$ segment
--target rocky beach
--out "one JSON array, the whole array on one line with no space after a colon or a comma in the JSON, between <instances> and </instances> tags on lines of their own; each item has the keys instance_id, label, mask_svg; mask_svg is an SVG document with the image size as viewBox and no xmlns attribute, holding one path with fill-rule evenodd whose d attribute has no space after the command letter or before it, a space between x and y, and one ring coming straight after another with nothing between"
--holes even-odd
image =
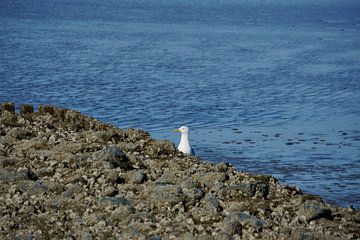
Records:
<instances>
[{"instance_id":1,"label":"rocky beach","mask_svg":"<svg viewBox=\"0 0 360 240\"><path fill-rule=\"evenodd\" d=\"M240 171L226 163L210 164L196 157L185 155L177 151L172 142L165 140L156 140L143 130L137 129L120 129L84 115L77 111L44 105L35 110L32 105L21 105L19 114L15 112L15 106L11 103L3 103L0 118L0 206L1 210L0 227L0 239L157 239L304 239L360 239L360 212L351 208L342 208L327 204L318 196L303 194L299 188L282 184L273 177L266 175L255 175Z\"/></svg>"}]
</instances>

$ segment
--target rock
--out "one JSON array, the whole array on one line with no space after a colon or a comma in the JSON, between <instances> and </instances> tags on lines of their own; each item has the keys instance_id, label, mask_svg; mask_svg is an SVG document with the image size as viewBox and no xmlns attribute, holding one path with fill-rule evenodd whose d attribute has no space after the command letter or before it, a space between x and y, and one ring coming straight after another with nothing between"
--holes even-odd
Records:
<instances>
[{"instance_id":1,"label":"rock","mask_svg":"<svg viewBox=\"0 0 360 240\"><path fill-rule=\"evenodd\" d=\"M34 112L34 108L33 105L27 104L23 104L22 106L21 104L20 113L21 115L30 114Z\"/></svg>"},{"instance_id":2,"label":"rock","mask_svg":"<svg viewBox=\"0 0 360 240\"><path fill-rule=\"evenodd\" d=\"M255 228L258 231L262 231L265 225L266 224L264 220L257 218L259 217L252 216L246 213L242 212L231 212L225 219L225 224L226 224L234 222L240 222L242 226L248 225Z\"/></svg>"},{"instance_id":3,"label":"rock","mask_svg":"<svg viewBox=\"0 0 360 240\"><path fill-rule=\"evenodd\" d=\"M15 104L12 102L3 102L2 105L2 112L8 111L9 112L14 113L15 111Z\"/></svg>"},{"instance_id":4,"label":"rock","mask_svg":"<svg viewBox=\"0 0 360 240\"><path fill-rule=\"evenodd\" d=\"M33 195L41 194L49 191L48 187L43 182L37 181L19 181L17 185L19 190L22 192L27 192L32 194Z\"/></svg>"},{"instance_id":5,"label":"rock","mask_svg":"<svg viewBox=\"0 0 360 240\"><path fill-rule=\"evenodd\" d=\"M19 126L18 121L17 123L18 118L17 115L13 114L13 112L7 111L3 111L1 117L0 125L1 127L1 123L5 125L3 126L10 127L15 127Z\"/></svg>"},{"instance_id":6,"label":"rock","mask_svg":"<svg viewBox=\"0 0 360 240\"><path fill-rule=\"evenodd\" d=\"M265 198L267 197L269 193L269 189L270 189L268 184L260 183L261 184L256 184L256 194L255 192L256 197L261 198Z\"/></svg>"},{"instance_id":7,"label":"rock","mask_svg":"<svg viewBox=\"0 0 360 240\"><path fill-rule=\"evenodd\" d=\"M133 168L128 158L127 157L119 147L115 146L109 146L100 151L96 152L94 157L96 161L104 161L110 163L112 168L116 168L118 167L125 170L129 170Z\"/></svg>"},{"instance_id":8,"label":"rock","mask_svg":"<svg viewBox=\"0 0 360 240\"><path fill-rule=\"evenodd\" d=\"M130 173L128 178L128 182L132 184L140 184L146 181L147 179L146 175L141 171L139 170L135 170Z\"/></svg>"},{"instance_id":9,"label":"rock","mask_svg":"<svg viewBox=\"0 0 360 240\"><path fill-rule=\"evenodd\" d=\"M7 168L4 168L0 169L0 181L3 182L14 182L24 180L37 180L37 177L32 171L28 170L24 170L16 171L15 169Z\"/></svg>"},{"instance_id":10,"label":"rock","mask_svg":"<svg viewBox=\"0 0 360 240\"><path fill-rule=\"evenodd\" d=\"M39 113L44 114L49 113L47 114L53 115L55 112L55 107L50 105L40 105L38 108Z\"/></svg>"},{"instance_id":11,"label":"rock","mask_svg":"<svg viewBox=\"0 0 360 240\"><path fill-rule=\"evenodd\" d=\"M256 191L256 184L252 183L237 183L239 184L231 185L223 189L222 192L222 193L224 196L228 196L232 198L241 197L252 197L255 195Z\"/></svg>"},{"instance_id":12,"label":"rock","mask_svg":"<svg viewBox=\"0 0 360 240\"><path fill-rule=\"evenodd\" d=\"M9 135L17 139L18 140L27 139L33 136L33 133L30 131L25 129L19 128L13 128L9 133Z\"/></svg>"},{"instance_id":13,"label":"rock","mask_svg":"<svg viewBox=\"0 0 360 240\"><path fill-rule=\"evenodd\" d=\"M163 204L167 203L171 205L174 205L180 202L183 202L185 198L182 192L182 188L179 186L166 184L166 185L155 185L151 192L151 203L155 205L156 206L160 206Z\"/></svg>"},{"instance_id":14,"label":"rock","mask_svg":"<svg viewBox=\"0 0 360 240\"><path fill-rule=\"evenodd\" d=\"M227 173L221 172L213 172L201 173L199 172L195 177L197 181L201 182L201 183L206 185L210 187L217 183L222 182L224 182L229 179L229 175Z\"/></svg>"},{"instance_id":15,"label":"rock","mask_svg":"<svg viewBox=\"0 0 360 240\"><path fill-rule=\"evenodd\" d=\"M313 200L308 200L310 201L305 201L300 207L298 214L299 215L305 218L305 220L309 222L310 221L322 218L332 219L332 213L330 209L328 207L321 203L317 201Z\"/></svg>"},{"instance_id":16,"label":"rock","mask_svg":"<svg viewBox=\"0 0 360 240\"><path fill-rule=\"evenodd\" d=\"M107 196L102 198L102 201L108 201L112 203L110 204L121 206L119 205L126 206L131 206L131 204L129 200L125 198L119 197L109 197Z\"/></svg>"},{"instance_id":17,"label":"rock","mask_svg":"<svg viewBox=\"0 0 360 240\"><path fill-rule=\"evenodd\" d=\"M20 163L21 161L17 158L0 157L0 165L2 168L15 167L15 165ZM1 169L0 171L1 173Z\"/></svg>"},{"instance_id":18,"label":"rock","mask_svg":"<svg viewBox=\"0 0 360 240\"><path fill-rule=\"evenodd\" d=\"M179 180L179 179L174 172L170 171L165 171L161 177L156 180L156 184L164 185L167 184L176 184Z\"/></svg>"},{"instance_id":19,"label":"rock","mask_svg":"<svg viewBox=\"0 0 360 240\"><path fill-rule=\"evenodd\" d=\"M314 234L310 231L305 229L296 229L292 231L291 235L291 239L298 240L314 240L319 238L315 238ZM326 239L325 237L324 240Z\"/></svg>"},{"instance_id":20,"label":"rock","mask_svg":"<svg viewBox=\"0 0 360 240\"><path fill-rule=\"evenodd\" d=\"M231 236L236 234L241 235L242 233L242 226L240 222L240 221L235 220L231 219L227 219L223 224L223 229L225 233L230 235Z\"/></svg>"}]
</instances>

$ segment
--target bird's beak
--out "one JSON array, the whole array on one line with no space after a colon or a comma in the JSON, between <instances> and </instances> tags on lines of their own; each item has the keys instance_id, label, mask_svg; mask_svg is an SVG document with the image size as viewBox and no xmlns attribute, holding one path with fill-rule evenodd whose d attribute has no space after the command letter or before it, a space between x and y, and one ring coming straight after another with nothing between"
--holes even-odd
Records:
<instances>
[{"instance_id":1,"label":"bird's beak","mask_svg":"<svg viewBox=\"0 0 360 240\"><path fill-rule=\"evenodd\" d=\"M174 132L180 132L180 130L179 129L175 129L175 130L172 131Z\"/></svg>"}]
</instances>

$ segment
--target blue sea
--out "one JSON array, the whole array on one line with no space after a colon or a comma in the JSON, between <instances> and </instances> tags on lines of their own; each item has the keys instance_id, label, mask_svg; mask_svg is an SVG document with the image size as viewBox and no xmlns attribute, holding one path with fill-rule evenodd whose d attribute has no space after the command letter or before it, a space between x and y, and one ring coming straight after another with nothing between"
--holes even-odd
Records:
<instances>
[{"instance_id":1,"label":"blue sea","mask_svg":"<svg viewBox=\"0 0 360 240\"><path fill-rule=\"evenodd\" d=\"M102 1L38 0L0 0L0 102L11 101L19 105L24 103L49 104L75 109L121 128L141 128L151 133L154 138L170 140L177 144L180 136L171 131L183 125L190 127L191 142L198 156L208 162L229 162L239 170L260 174L271 174L284 183L298 186L306 193L321 195L329 203L360 208L360 2L356 0L251 0L106 0Z\"/></svg>"}]
</instances>

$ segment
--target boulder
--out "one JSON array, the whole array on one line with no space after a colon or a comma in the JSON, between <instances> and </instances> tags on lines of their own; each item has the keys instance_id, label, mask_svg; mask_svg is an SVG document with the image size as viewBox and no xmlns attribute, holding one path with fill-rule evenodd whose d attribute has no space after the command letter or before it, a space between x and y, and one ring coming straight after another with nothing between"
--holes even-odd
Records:
<instances>
[{"instance_id":1,"label":"boulder","mask_svg":"<svg viewBox=\"0 0 360 240\"><path fill-rule=\"evenodd\" d=\"M94 160L98 161L102 161L110 163L111 167L114 168L118 168L118 167L124 170L129 170L133 168L132 165L127 157L120 147L113 145L115 146L108 146L101 150L95 153Z\"/></svg>"},{"instance_id":2,"label":"boulder","mask_svg":"<svg viewBox=\"0 0 360 240\"><path fill-rule=\"evenodd\" d=\"M315 200L308 200L310 201L305 201L300 207L299 212L298 210L298 215L304 218L305 218L305 220L309 222L310 221L322 218L331 219L332 217L332 211L326 206L322 203Z\"/></svg>"}]
</instances>

